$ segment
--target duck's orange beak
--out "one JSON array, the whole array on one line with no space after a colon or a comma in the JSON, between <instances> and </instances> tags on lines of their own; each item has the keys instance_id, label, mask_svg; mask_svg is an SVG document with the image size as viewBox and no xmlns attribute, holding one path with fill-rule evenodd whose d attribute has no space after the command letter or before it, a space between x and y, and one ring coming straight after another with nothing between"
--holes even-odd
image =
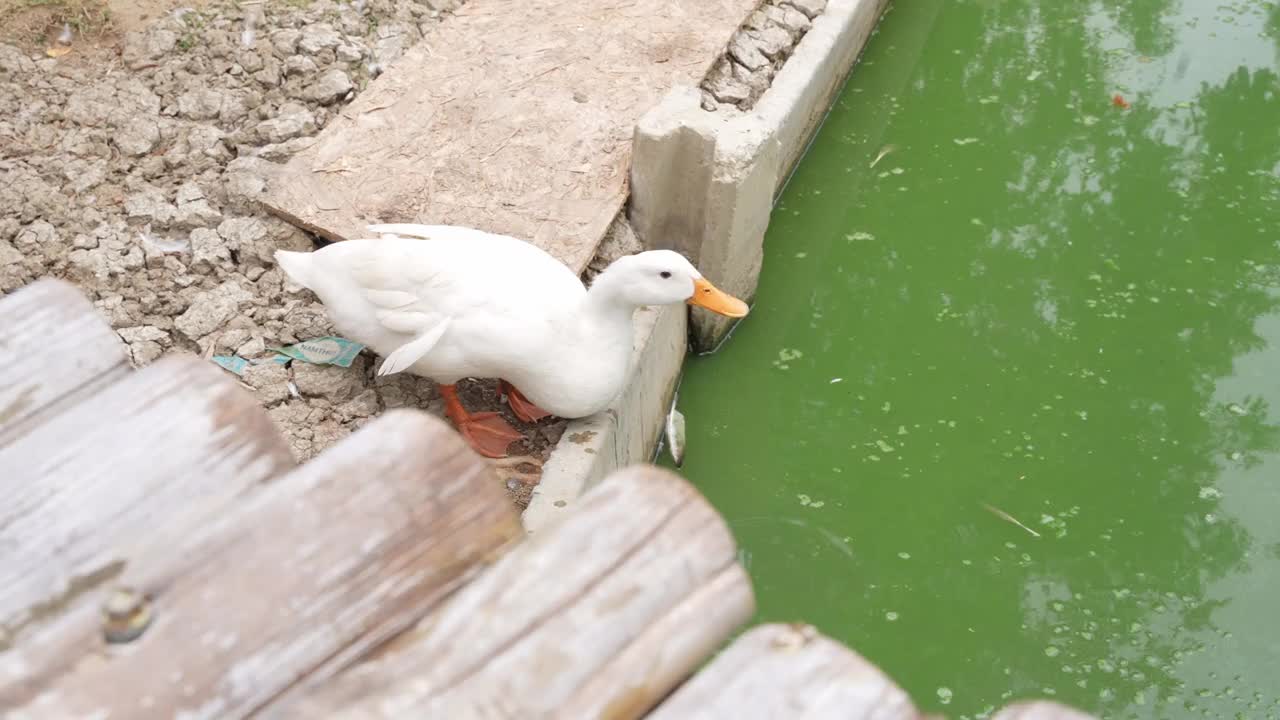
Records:
<instances>
[{"instance_id":1,"label":"duck's orange beak","mask_svg":"<svg viewBox=\"0 0 1280 720\"><path fill-rule=\"evenodd\" d=\"M694 294L686 301L691 305L702 307L718 314L733 318L738 318L747 316L749 309L746 303L718 289L704 278L699 277L694 283Z\"/></svg>"}]
</instances>

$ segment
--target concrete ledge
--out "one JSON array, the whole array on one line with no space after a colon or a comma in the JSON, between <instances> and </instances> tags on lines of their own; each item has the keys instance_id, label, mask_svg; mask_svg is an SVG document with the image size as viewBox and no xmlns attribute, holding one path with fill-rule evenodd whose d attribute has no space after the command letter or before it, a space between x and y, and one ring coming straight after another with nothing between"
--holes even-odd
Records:
<instances>
[{"instance_id":1,"label":"concrete ledge","mask_svg":"<svg viewBox=\"0 0 1280 720\"><path fill-rule=\"evenodd\" d=\"M765 235L773 201L819 127L885 7L887 0L831 0L751 112L708 112L702 107L700 90L688 87L676 87L638 122L632 145L630 222L647 247L675 249L684 253L716 284L750 302L757 288ZM695 351L712 351L732 328L732 322L701 311L692 315L692 338Z\"/></svg>"},{"instance_id":2,"label":"concrete ledge","mask_svg":"<svg viewBox=\"0 0 1280 720\"><path fill-rule=\"evenodd\" d=\"M867 42L887 4L887 0L830 0L823 14L818 17L775 78L770 88L752 109L780 144L782 156L781 172L777 180L776 193L780 191L812 140Z\"/></svg>"},{"instance_id":3,"label":"concrete ledge","mask_svg":"<svg viewBox=\"0 0 1280 720\"><path fill-rule=\"evenodd\" d=\"M635 342L630 376L625 389L608 409L593 416L571 422L543 468L542 478L522 516L526 533L536 533L557 522L583 493L617 469L649 459L657 443L673 396L687 348L687 312L684 306L642 309L636 313Z\"/></svg>"}]
</instances>

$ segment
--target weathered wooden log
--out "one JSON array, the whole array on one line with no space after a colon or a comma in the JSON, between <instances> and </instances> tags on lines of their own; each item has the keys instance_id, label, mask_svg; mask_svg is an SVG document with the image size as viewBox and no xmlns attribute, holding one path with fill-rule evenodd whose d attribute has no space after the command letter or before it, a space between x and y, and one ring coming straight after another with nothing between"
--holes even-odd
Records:
<instances>
[{"instance_id":1,"label":"weathered wooden log","mask_svg":"<svg viewBox=\"0 0 1280 720\"><path fill-rule=\"evenodd\" d=\"M41 279L0 299L0 448L8 445L62 408L66 408L112 381L122 377L129 369L126 346L89 301L73 285L56 279ZM25 478L6 471L0 474L0 490L24 482Z\"/></svg>"},{"instance_id":2,"label":"weathered wooden log","mask_svg":"<svg viewBox=\"0 0 1280 720\"><path fill-rule=\"evenodd\" d=\"M591 491L561 523L523 543L399 640L384 657L356 668L274 715L292 718L449 718L638 717L674 686L754 611L754 600L747 579L736 563L736 546L722 519L690 484L669 473L649 466L621 470Z\"/></svg>"},{"instance_id":3,"label":"weathered wooden log","mask_svg":"<svg viewBox=\"0 0 1280 720\"><path fill-rule=\"evenodd\" d=\"M144 542L158 524L177 514L203 510L212 514L246 490L290 469L293 456L254 397L213 365L194 357L171 357L133 374L31 429L19 442L0 448L0 473L8 479L5 501L0 504L0 547L5 548L0 570L0 649L17 642L43 620L71 607L125 567L129 546ZM25 684L41 665L25 655L21 663L0 663L0 706L15 684ZM48 648L45 642L23 645L38 653Z\"/></svg>"},{"instance_id":4,"label":"weathered wooden log","mask_svg":"<svg viewBox=\"0 0 1280 720\"><path fill-rule=\"evenodd\" d=\"M874 665L808 626L772 624L755 628L738 639L648 716L652 720L741 720L803 717L810 720L863 718L916 720L922 717L902 690Z\"/></svg>"},{"instance_id":5,"label":"weathered wooden log","mask_svg":"<svg viewBox=\"0 0 1280 720\"><path fill-rule=\"evenodd\" d=\"M243 718L259 710L293 686L319 683L414 623L521 531L517 515L492 471L443 421L416 411L393 411L373 422L306 465L264 487L203 527L191 527L189 540L142 553L118 579L117 586L137 592L151 621L139 637L124 645L104 647L101 639L82 638L81 655L98 654L92 661L71 662L10 718L128 717L133 718L211 717Z\"/></svg>"}]
</instances>

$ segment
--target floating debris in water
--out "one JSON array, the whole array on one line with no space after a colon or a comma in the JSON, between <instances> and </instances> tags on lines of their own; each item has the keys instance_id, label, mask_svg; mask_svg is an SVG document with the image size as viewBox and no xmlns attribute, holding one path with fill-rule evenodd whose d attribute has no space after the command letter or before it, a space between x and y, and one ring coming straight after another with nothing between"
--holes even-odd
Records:
<instances>
[{"instance_id":1,"label":"floating debris in water","mask_svg":"<svg viewBox=\"0 0 1280 720\"><path fill-rule=\"evenodd\" d=\"M897 612L889 611L885 613L885 619L890 622L898 621L899 615Z\"/></svg>"},{"instance_id":2,"label":"floating debris in water","mask_svg":"<svg viewBox=\"0 0 1280 720\"><path fill-rule=\"evenodd\" d=\"M1199 499L1216 499L1222 497L1222 492L1216 488L1212 487L1202 487L1199 492Z\"/></svg>"},{"instance_id":3,"label":"floating debris in water","mask_svg":"<svg viewBox=\"0 0 1280 720\"><path fill-rule=\"evenodd\" d=\"M950 704L953 698L953 691L947 687L939 687L936 692L940 702L944 705Z\"/></svg>"},{"instance_id":4,"label":"floating debris in water","mask_svg":"<svg viewBox=\"0 0 1280 720\"><path fill-rule=\"evenodd\" d=\"M979 139L975 137L966 137L964 138L957 138L953 139L954 143L959 146L962 146L979 142Z\"/></svg>"},{"instance_id":5,"label":"floating debris in water","mask_svg":"<svg viewBox=\"0 0 1280 720\"><path fill-rule=\"evenodd\" d=\"M1026 531L1033 536L1038 538L1041 537L1040 533L1022 523L1008 513L986 503L982 503L983 507L998 517L1017 526Z\"/></svg>"},{"instance_id":6,"label":"floating debris in water","mask_svg":"<svg viewBox=\"0 0 1280 720\"><path fill-rule=\"evenodd\" d=\"M790 368L789 362L799 359L803 357L803 352L797 349L783 348L779 352L778 359L772 362L774 366L782 370L786 370Z\"/></svg>"},{"instance_id":7,"label":"floating debris in water","mask_svg":"<svg viewBox=\"0 0 1280 720\"><path fill-rule=\"evenodd\" d=\"M1113 106L1122 109L1130 109L1130 103L1120 94L1118 93L1113 96L1112 101Z\"/></svg>"},{"instance_id":8,"label":"floating debris in water","mask_svg":"<svg viewBox=\"0 0 1280 720\"><path fill-rule=\"evenodd\" d=\"M898 148L892 144L887 144L882 148L869 165L869 169L874 167L885 157L895 151Z\"/></svg>"},{"instance_id":9,"label":"floating debris in water","mask_svg":"<svg viewBox=\"0 0 1280 720\"><path fill-rule=\"evenodd\" d=\"M682 467L685 449L686 425L684 416L676 407L676 401L673 397L672 406L669 411L665 424L665 434L668 451L673 462L677 468Z\"/></svg>"},{"instance_id":10,"label":"floating debris in water","mask_svg":"<svg viewBox=\"0 0 1280 720\"><path fill-rule=\"evenodd\" d=\"M1244 416L1248 414L1248 411L1242 406L1236 403L1229 403L1226 409L1231 413L1238 416Z\"/></svg>"},{"instance_id":11,"label":"floating debris in water","mask_svg":"<svg viewBox=\"0 0 1280 720\"><path fill-rule=\"evenodd\" d=\"M835 384L839 383L843 381L843 378L836 377L838 378L833 378L830 380L830 384Z\"/></svg>"},{"instance_id":12,"label":"floating debris in water","mask_svg":"<svg viewBox=\"0 0 1280 720\"><path fill-rule=\"evenodd\" d=\"M846 239L852 241L869 241L875 239L874 235L868 232L862 231L858 231L847 235L846 234Z\"/></svg>"},{"instance_id":13,"label":"floating debris in water","mask_svg":"<svg viewBox=\"0 0 1280 720\"><path fill-rule=\"evenodd\" d=\"M813 500L809 495L801 493L801 494L796 495L801 505L805 507L820 508L825 506L825 501L817 500Z\"/></svg>"},{"instance_id":14,"label":"floating debris in water","mask_svg":"<svg viewBox=\"0 0 1280 720\"><path fill-rule=\"evenodd\" d=\"M910 553L904 551L898 553L898 558L905 560L909 560L911 557Z\"/></svg>"}]
</instances>

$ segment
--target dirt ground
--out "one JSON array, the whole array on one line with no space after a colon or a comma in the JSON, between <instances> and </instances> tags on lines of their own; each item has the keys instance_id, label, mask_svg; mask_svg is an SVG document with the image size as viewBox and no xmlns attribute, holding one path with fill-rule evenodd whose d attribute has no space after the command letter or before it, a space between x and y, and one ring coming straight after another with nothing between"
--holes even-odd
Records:
<instances>
[{"instance_id":1,"label":"dirt ground","mask_svg":"<svg viewBox=\"0 0 1280 720\"><path fill-rule=\"evenodd\" d=\"M457 5L459 0L267 0L243 3L148 0L0 0L0 293L8 293L45 275L68 279L86 292L128 345L135 367L172 352L262 358L271 348L332 333L323 308L310 292L286 286L271 257L275 249L313 250L317 240L259 208L265 170L311 143L324 125L372 79ZM375 378L376 360L366 351L348 368L294 362L251 366L240 379L256 394L301 461L307 460L386 409L411 406L442 415L443 405L432 382L409 375ZM502 410L528 440L512 446L512 454L545 461L565 422L524 426L498 401L492 382L459 386L470 410ZM518 505L526 503L538 466L528 464L500 471Z\"/></svg>"},{"instance_id":2,"label":"dirt ground","mask_svg":"<svg viewBox=\"0 0 1280 720\"><path fill-rule=\"evenodd\" d=\"M315 142L315 135L374 78L462 2L457 0L0 0L0 295L47 275L67 279L85 291L127 344L135 367L172 352L263 358L275 347L332 334L324 308L310 292L286 285L271 256L276 249L314 250L318 240L264 210L258 202L268 170ZM410 406L443 415L443 405L431 381L402 374L378 379L375 360L366 351L348 368L303 363L252 365L240 379L254 391L301 461L309 459L386 409ZM765 89L826 0L767 0L750 17L704 82L704 109L727 113L747 111ZM472 410L502 410L527 439L511 449L534 463L499 470L518 505L526 504L541 463L565 429L563 420L524 426L498 401L491 382L459 386L464 403ZM610 229L585 277L589 278L618 256L642 249L623 219Z\"/></svg>"}]
</instances>

